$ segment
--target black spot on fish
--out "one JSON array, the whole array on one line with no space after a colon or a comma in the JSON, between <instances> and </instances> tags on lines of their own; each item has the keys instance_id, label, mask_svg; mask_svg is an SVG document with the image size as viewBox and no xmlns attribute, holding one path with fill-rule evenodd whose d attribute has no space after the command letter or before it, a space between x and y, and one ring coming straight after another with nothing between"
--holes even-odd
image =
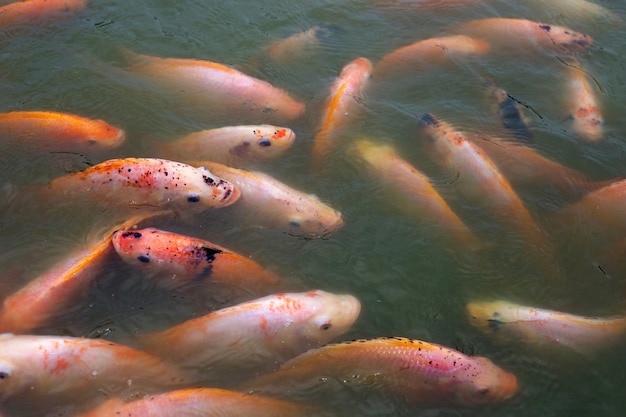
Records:
<instances>
[{"instance_id":1,"label":"black spot on fish","mask_svg":"<svg viewBox=\"0 0 626 417\"><path fill-rule=\"evenodd\" d=\"M137 239L142 237L142 234L138 232L129 232L131 231L122 233L121 237L123 238L127 238L131 237Z\"/></svg>"},{"instance_id":2,"label":"black spot on fish","mask_svg":"<svg viewBox=\"0 0 626 417\"><path fill-rule=\"evenodd\" d=\"M149 263L150 261L150 260L149 256L143 255L141 255L137 257L138 260L143 263Z\"/></svg>"},{"instance_id":3,"label":"black spot on fish","mask_svg":"<svg viewBox=\"0 0 626 417\"><path fill-rule=\"evenodd\" d=\"M503 324L501 321L497 320L496 320L491 319L487 320L489 328L494 331L498 331Z\"/></svg>"},{"instance_id":4,"label":"black spot on fish","mask_svg":"<svg viewBox=\"0 0 626 417\"><path fill-rule=\"evenodd\" d=\"M439 124L437 120L432 115L427 113L418 118L418 126L436 126Z\"/></svg>"},{"instance_id":5,"label":"black spot on fish","mask_svg":"<svg viewBox=\"0 0 626 417\"><path fill-rule=\"evenodd\" d=\"M215 182L215 180L208 176L204 175L203 176L204 182L209 185L213 185Z\"/></svg>"},{"instance_id":6,"label":"black spot on fish","mask_svg":"<svg viewBox=\"0 0 626 417\"><path fill-rule=\"evenodd\" d=\"M205 260L209 263L212 263L215 259L215 255L218 254L223 253L223 251L219 249L205 246L196 249L195 254L199 259Z\"/></svg>"},{"instance_id":7,"label":"black spot on fish","mask_svg":"<svg viewBox=\"0 0 626 417\"><path fill-rule=\"evenodd\" d=\"M259 141L259 145L264 146L262 147L267 147L271 146L271 142L270 139L266 138L263 138Z\"/></svg>"},{"instance_id":8,"label":"black spot on fish","mask_svg":"<svg viewBox=\"0 0 626 417\"><path fill-rule=\"evenodd\" d=\"M200 196L196 194L192 195L190 195L187 200L188 202L192 203L196 203L200 201Z\"/></svg>"},{"instance_id":9,"label":"black spot on fish","mask_svg":"<svg viewBox=\"0 0 626 417\"><path fill-rule=\"evenodd\" d=\"M546 32L550 32L551 28L551 26L549 25L539 25L539 29L540 28L546 31Z\"/></svg>"}]
</instances>

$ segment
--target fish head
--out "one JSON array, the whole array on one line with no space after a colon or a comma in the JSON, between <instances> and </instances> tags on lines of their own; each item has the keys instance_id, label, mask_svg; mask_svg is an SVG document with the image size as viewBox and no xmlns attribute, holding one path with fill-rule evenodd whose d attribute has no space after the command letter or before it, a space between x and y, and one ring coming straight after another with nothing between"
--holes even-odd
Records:
<instances>
[{"instance_id":1,"label":"fish head","mask_svg":"<svg viewBox=\"0 0 626 417\"><path fill-rule=\"evenodd\" d=\"M253 127L251 140L244 140L241 145L236 147L235 152L238 156L245 156L254 159L259 159L272 158L278 156L286 151L292 145L296 137L292 129L270 125L260 125ZM239 155L240 151L244 155Z\"/></svg>"},{"instance_id":2,"label":"fish head","mask_svg":"<svg viewBox=\"0 0 626 417\"><path fill-rule=\"evenodd\" d=\"M320 238L329 235L343 226L343 222L341 213L331 207L324 204L320 201L315 196L311 196L312 200L311 204L302 204L288 217L287 230L289 235L311 238Z\"/></svg>"},{"instance_id":3,"label":"fish head","mask_svg":"<svg viewBox=\"0 0 626 417\"><path fill-rule=\"evenodd\" d=\"M192 171L185 182L184 190L180 193L178 198L170 200L177 209L197 211L212 208L226 207L236 202L240 196L240 192L232 183L214 175L207 167L192 168Z\"/></svg>"},{"instance_id":4,"label":"fish head","mask_svg":"<svg viewBox=\"0 0 626 417\"><path fill-rule=\"evenodd\" d=\"M113 126L102 120L95 120L94 123L93 133L92 137L87 140L87 144L91 147L91 146L103 149L113 149L122 145L126 139L126 135L123 129Z\"/></svg>"},{"instance_id":5,"label":"fish head","mask_svg":"<svg viewBox=\"0 0 626 417\"><path fill-rule=\"evenodd\" d=\"M354 296L347 294L335 294L319 290L313 290L301 295L301 299L308 314L303 317L302 325L298 330L296 336L299 340L301 348L307 349L320 346L327 343L345 333L353 324L359 316L361 306L359 300Z\"/></svg>"},{"instance_id":6,"label":"fish head","mask_svg":"<svg viewBox=\"0 0 626 417\"><path fill-rule=\"evenodd\" d=\"M538 25L546 34L550 39L550 40L557 48L566 53L573 53L582 52L588 49L593 44L593 39L587 35L562 26L544 24Z\"/></svg>"},{"instance_id":7,"label":"fish head","mask_svg":"<svg viewBox=\"0 0 626 417\"><path fill-rule=\"evenodd\" d=\"M8 398L17 391L20 385L18 380L19 376L16 374L14 364L9 361L4 360L0 360L0 403L4 401L7 397Z\"/></svg>"},{"instance_id":8,"label":"fish head","mask_svg":"<svg viewBox=\"0 0 626 417\"><path fill-rule=\"evenodd\" d=\"M477 328L485 332L497 332L504 324L516 321L518 307L514 304L500 300L499 301L477 302L468 303L466 310L471 324Z\"/></svg>"},{"instance_id":9,"label":"fish head","mask_svg":"<svg viewBox=\"0 0 626 417\"><path fill-rule=\"evenodd\" d=\"M469 406L491 404L502 402L512 397L518 391L518 383L515 375L497 366L487 358L481 357L472 357L473 364L469 372L468 379L463 381L457 388L456 393L460 403Z\"/></svg>"}]
</instances>

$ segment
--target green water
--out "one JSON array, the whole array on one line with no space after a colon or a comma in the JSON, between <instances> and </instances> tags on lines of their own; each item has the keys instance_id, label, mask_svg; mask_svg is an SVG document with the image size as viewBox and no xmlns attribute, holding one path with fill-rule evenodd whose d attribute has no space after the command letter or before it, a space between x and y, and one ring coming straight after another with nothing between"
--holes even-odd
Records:
<instances>
[{"instance_id":1,"label":"green water","mask_svg":"<svg viewBox=\"0 0 626 417\"><path fill-rule=\"evenodd\" d=\"M562 229L550 228L565 202L557 195L521 190L524 201L542 224L555 233L563 279L552 279L525 271L525 259L510 261L503 255L483 264L439 244L430 225L409 218L390 204L380 185L362 171L362 166L338 153L330 158L327 172L313 177L308 169L313 138L330 85L346 63L361 55L375 61L393 49L421 39L444 35L457 23L484 17L520 17L567 26L593 36L595 45L577 57L598 82L607 134L599 143L589 144L576 137L566 125L563 63L550 54L493 54L402 79L385 94L364 98L365 116L346 133L346 138L365 136L391 144L409 161L431 173L435 165L420 148L415 129L415 116L430 111L462 129L493 131L497 125L478 74L493 77L515 97L535 110L533 125L537 149L545 155L589 175L593 180L605 180L626 175L623 108L626 70L621 55L626 48L623 27L584 15L562 13L540 1L487 1L465 7L444 8L436 11L382 7L369 0L337 2L313 0L309 1L138 2L92 1L86 10L55 24L0 32L0 111L55 110L103 119L127 131L127 143L107 157L147 156L156 142L174 139L185 133L224 125L213 117L210 109L190 109L173 100L158 87L120 69L120 48L151 55L212 60L234 66L286 90L307 104L307 114L297 121L284 123L298 134L295 145L283 156L255 167L304 191L313 193L343 213L345 227L325 239L305 240L276 231L252 228L230 216L228 210L203 215L199 227L171 221L170 230L201 237L243 253L282 275L297 291L313 288L350 293L360 298L363 313L343 339L401 336L438 343L488 358L517 376L521 388L515 397L499 406L471 409L445 405L416 407L383 398L347 398L349 415L380 416L620 416L626 414L626 362L619 346L596 355L563 355L530 350L521 345L499 343L470 326L463 310L471 298L511 298L531 305L605 317L623 311L626 292L624 264L600 271L596 248L583 244L571 249ZM138 271L114 261L83 302L75 306L66 319L37 333L100 337L122 342L135 334L175 324L199 312L186 300L145 286ZM88 238L96 228L110 224L106 207L98 202L76 202L76 209L41 207L31 200L32 207L7 206L0 215L0 260L6 277L1 284L3 293L11 292ZM67 154L33 156L0 149L0 182L15 187L44 184L53 178L98 163L103 159ZM332 24L332 34L306 58L280 64L257 58L262 48L270 42L307 29L316 24ZM484 231L492 227L488 217L467 207L460 215L472 229ZM603 1L604 6L626 17L626 3ZM441 173L435 180L445 187L446 177ZM498 246L500 237L494 235L491 243Z\"/></svg>"}]
</instances>

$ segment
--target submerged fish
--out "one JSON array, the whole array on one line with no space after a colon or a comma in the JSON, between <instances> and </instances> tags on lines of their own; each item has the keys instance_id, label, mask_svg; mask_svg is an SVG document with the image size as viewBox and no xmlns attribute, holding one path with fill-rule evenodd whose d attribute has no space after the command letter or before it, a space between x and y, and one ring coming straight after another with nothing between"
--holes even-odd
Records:
<instances>
[{"instance_id":1,"label":"submerged fish","mask_svg":"<svg viewBox=\"0 0 626 417\"><path fill-rule=\"evenodd\" d=\"M266 118L274 114L288 120L299 118L304 112L306 105L294 99L286 92L266 82L248 75L228 66L213 61L193 59L171 58L163 58L138 54L128 51L123 51L129 63L128 69L153 80L160 85L202 106L210 106L206 111L210 113L215 112L221 115L242 112Z\"/></svg>"},{"instance_id":2,"label":"submerged fish","mask_svg":"<svg viewBox=\"0 0 626 417\"><path fill-rule=\"evenodd\" d=\"M432 185L430 179L400 157L392 147L373 143L365 140L360 140L354 143L353 149L366 163L369 170L377 180L383 184L385 189L390 192L404 212L425 223L434 224L440 229L442 237L450 243L467 251L474 251L481 247L481 242L454 212Z\"/></svg>"},{"instance_id":3,"label":"submerged fish","mask_svg":"<svg viewBox=\"0 0 626 417\"><path fill-rule=\"evenodd\" d=\"M241 288L253 294L268 294L282 286L280 278L251 259L208 241L201 239L153 228L134 230L120 230L114 233L111 239L116 252L126 262L157 277L159 285L172 289L191 288L199 291L205 283L220 283Z\"/></svg>"},{"instance_id":4,"label":"submerged fish","mask_svg":"<svg viewBox=\"0 0 626 417\"><path fill-rule=\"evenodd\" d=\"M339 133L351 122L356 121L364 90L369 80L372 69L372 64L368 59L360 57L343 67L340 74L331 87L329 96L326 101L317 133L315 137L312 152L312 168L318 171L323 161L336 146Z\"/></svg>"},{"instance_id":5,"label":"submerged fish","mask_svg":"<svg viewBox=\"0 0 626 417\"><path fill-rule=\"evenodd\" d=\"M577 61L571 60L567 65L566 74L566 96L570 112L569 117L571 122L571 126L575 133L585 140L591 142L595 142L603 138L603 128L604 120L601 112L599 99L593 88L585 71Z\"/></svg>"},{"instance_id":6,"label":"submerged fish","mask_svg":"<svg viewBox=\"0 0 626 417\"><path fill-rule=\"evenodd\" d=\"M274 41L262 49L261 54L261 58L269 59L275 62L284 63L300 59L309 55L319 49L323 40L333 35L336 30L332 25L325 25L316 25L308 29L285 38Z\"/></svg>"},{"instance_id":7,"label":"submerged fish","mask_svg":"<svg viewBox=\"0 0 626 417\"><path fill-rule=\"evenodd\" d=\"M104 121L91 119L72 114L44 111L17 111L13 112L0 114L0 146L12 145L25 150L36 151L61 152L75 152L82 153L112 149L121 145L125 139L125 134L123 130L111 125Z\"/></svg>"},{"instance_id":8,"label":"submerged fish","mask_svg":"<svg viewBox=\"0 0 626 417\"><path fill-rule=\"evenodd\" d=\"M615 344L621 341L626 341L626 317L603 318L582 316L556 311L521 305L502 300L486 302L472 302L467 305L467 311L471 324L483 331L498 337L506 338L515 343L521 342L530 345L536 345L540 347L553 346L562 346L578 352L587 352Z\"/></svg>"},{"instance_id":9,"label":"submerged fish","mask_svg":"<svg viewBox=\"0 0 626 417\"><path fill-rule=\"evenodd\" d=\"M484 357L470 357L447 347L422 341L396 337L354 341L327 345L317 349L313 349L283 364L277 371L249 381L241 389L253 393L291 394L308 390L333 382L345 384L355 388L377 390L396 395L412 402L444 403L470 406L497 403L513 397L517 390L517 379L514 375L500 368Z\"/></svg>"},{"instance_id":10,"label":"submerged fish","mask_svg":"<svg viewBox=\"0 0 626 417\"><path fill-rule=\"evenodd\" d=\"M128 402L118 399L112 399L91 411L81 415L80 417L140 416L151 417L213 417L303 417L311 415L318 415L310 406L269 398L244 394L237 392L214 388L196 388L168 392Z\"/></svg>"},{"instance_id":11,"label":"submerged fish","mask_svg":"<svg viewBox=\"0 0 626 417\"><path fill-rule=\"evenodd\" d=\"M196 168L189 165L164 159L144 158L125 158L108 160L77 173L70 174L53 180L41 194L59 202L72 202L76 199L88 199L92 201L118 207L139 208L151 210L159 210L170 209L196 213L207 209L227 206L234 203L239 197L239 192L234 185L216 176L204 167Z\"/></svg>"},{"instance_id":12,"label":"submerged fish","mask_svg":"<svg viewBox=\"0 0 626 417\"><path fill-rule=\"evenodd\" d=\"M291 187L264 173L247 171L209 162L197 162L208 167L212 172L234 184L241 193L241 197L238 202L236 207L246 214L246 221L255 225L283 230L292 235L313 238L322 237L334 232L343 226L342 214L313 195L304 193Z\"/></svg>"},{"instance_id":13,"label":"submerged fish","mask_svg":"<svg viewBox=\"0 0 626 417\"><path fill-rule=\"evenodd\" d=\"M516 139L524 143L533 143L532 133L529 127L530 123L530 119L526 114L520 102L513 97L505 90L492 80L488 80L489 84L488 90L488 94L494 103L495 112L501 120L503 127L513 134Z\"/></svg>"},{"instance_id":14,"label":"submerged fish","mask_svg":"<svg viewBox=\"0 0 626 417\"><path fill-rule=\"evenodd\" d=\"M360 301L351 295L338 295L319 290L315 290L304 293L285 293L272 295L219 310L158 333L140 336L137 344L145 351L162 356L171 362L185 368L205 370L221 378L220 369L230 374L237 372L255 372L260 368L269 369L311 348L318 347L345 333L357 319L360 311Z\"/></svg>"},{"instance_id":15,"label":"submerged fish","mask_svg":"<svg viewBox=\"0 0 626 417\"><path fill-rule=\"evenodd\" d=\"M456 28L459 33L485 40L489 42L495 51L513 51L517 54L525 50L532 50L536 48L554 52L565 53L581 52L589 48L594 41L590 36L573 30L567 27L548 24L524 19L506 18L485 18L462 23Z\"/></svg>"},{"instance_id":16,"label":"submerged fish","mask_svg":"<svg viewBox=\"0 0 626 417\"><path fill-rule=\"evenodd\" d=\"M115 254L111 241L111 235L116 230L127 230L147 219L151 218L156 214L143 214L130 219L105 234L102 238L93 245L89 245L76 251L41 275L27 284L15 293L8 296L3 302L0 308L0 332L25 333L43 325L65 312L72 306L81 304L81 297L94 282L98 275L105 268L107 263Z\"/></svg>"},{"instance_id":17,"label":"submerged fish","mask_svg":"<svg viewBox=\"0 0 626 417\"><path fill-rule=\"evenodd\" d=\"M56 336L41 336L4 334L0 336L0 401L27 404L32 401L45 403L70 403L77 397L93 397L105 395L141 392L157 392L166 388L180 387L191 382L186 376L157 357L107 340Z\"/></svg>"},{"instance_id":18,"label":"submerged fish","mask_svg":"<svg viewBox=\"0 0 626 417\"><path fill-rule=\"evenodd\" d=\"M159 154L166 158L179 161L200 160L207 160L232 166L236 166L246 162L277 157L290 148L296 138L295 134L291 129L272 125L247 125L243 126L230 126L196 132L174 141L169 142L159 147Z\"/></svg>"},{"instance_id":19,"label":"submerged fish","mask_svg":"<svg viewBox=\"0 0 626 417\"><path fill-rule=\"evenodd\" d=\"M57 18L62 18L73 12L83 9L87 4L87 0L30 0L26 1L17 1L0 7L0 30L8 28L37 24Z\"/></svg>"}]
</instances>

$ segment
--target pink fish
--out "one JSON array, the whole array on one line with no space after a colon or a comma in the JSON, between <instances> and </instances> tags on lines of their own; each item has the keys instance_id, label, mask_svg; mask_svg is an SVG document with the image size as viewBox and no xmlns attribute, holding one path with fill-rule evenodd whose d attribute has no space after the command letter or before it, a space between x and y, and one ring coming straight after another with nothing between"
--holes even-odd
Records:
<instances>
[{"instance_id":1,"label":"pink fish","mask_svg":"<svg viewBox=\"0 0 626 417\"><path fill-rule=\"evenodd\" d=\"M0 29L31 25L49 21L64 17L73 12L83 9L87 5L87 0L27 0L13 2L0 7Z\"/></svg>"},{"instance_id":2,"label":"pink fish","mask_svg":"<svg viewBox=\"0 0 626 417\"><path fill-rule=\"evenodd\" d=\"M595 142L603 138L603 127L604 121L601 110L599 99L590 81L590 77L581 66L580 63L572 59L567 63L566 76L566 94L570 112L570 116L571 126L575 133L585 140L591 142Z\"/></svg>"}]
</instances>

